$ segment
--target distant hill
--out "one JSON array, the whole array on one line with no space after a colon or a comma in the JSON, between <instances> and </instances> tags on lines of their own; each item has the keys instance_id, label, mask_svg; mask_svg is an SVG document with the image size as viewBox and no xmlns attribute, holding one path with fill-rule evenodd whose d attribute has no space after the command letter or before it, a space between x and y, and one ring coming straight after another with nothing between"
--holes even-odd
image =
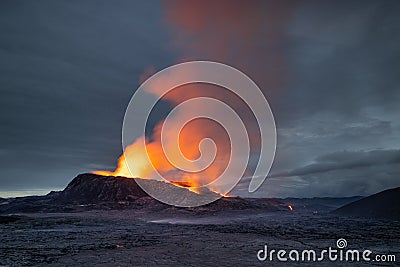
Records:
<instances>
[{"instance_id":1,"label":"distant hill","mask_svg":"<svg viewBox=\"0 0 400 267\"><path fill-rule=\"evenodd\" d=\"M287 206L289 205L292 206L295 211L309 211L319 213L325 213L333 211L342 206L363 198L363 196L355 196L351 197L324 197L302 198L292 198L276 199Z\"/></svg>"},{"instance_id":2,"label":"distant hill","mask_svg":"<svg viewBox=\"0 0 400 267\"><path fill-rule=\"evenodd\" d=\"M387 219L400 220L400 187L396 187L398 188L389 189L370 196L364 198L346 205L335 210L333 213L346 216L359 217L371 218L378 219Z\"/></svg>"}]
</instances>

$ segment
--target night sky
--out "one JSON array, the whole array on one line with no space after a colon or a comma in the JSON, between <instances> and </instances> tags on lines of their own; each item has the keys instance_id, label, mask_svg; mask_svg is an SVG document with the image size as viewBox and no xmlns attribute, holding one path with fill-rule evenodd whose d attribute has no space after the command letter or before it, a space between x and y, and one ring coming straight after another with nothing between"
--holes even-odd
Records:
<instances>
[{"instance_id":1,"label":"night sky","mask_svg":"<svg viewBox=\"0 0 400 267\"><path fill-rule=\"evenodd\" d=\"M244 72L257 82L268 99L275 116L278 135L277 155L269 178L253 196L259 197L288 196L302 197L367 195L400 185L400 1L279 1L274 2L242 1L199 2L117 1L0 1L0 169L0 196L18 195L47 192L54 189L62 189L77 174L100 169L113 170L121 153L121 127L126 106L139 84L150 73L185 60L213 60L231 65ZM244 179L232 193L247 197L248 179Z\"/></svg>"}]
</instances>

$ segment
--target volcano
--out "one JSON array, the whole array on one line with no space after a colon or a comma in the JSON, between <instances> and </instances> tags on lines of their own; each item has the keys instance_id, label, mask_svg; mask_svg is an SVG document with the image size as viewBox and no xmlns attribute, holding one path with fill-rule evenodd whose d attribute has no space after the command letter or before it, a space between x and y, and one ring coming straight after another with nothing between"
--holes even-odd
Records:
<instances>
[{"instance_id":1,"label":"volcano","mask_svg":"<svg viewBox=\"0 0 400 267\"><path fill-rule=\"evenodd\" d=\"M346 205L334 211L334 213L341 215L347 216L380 219L387 219L400 220L400 187L396 187L398 188L389 189L364 198Z\"/></svg>"},{"instance_id":2,"label":"volcano","mask_svg":"<svg viewBox=\"0 0 400 267\"><path fill-rule=\"evenodd\" d=\"M176 209L198 212L210 212L226 210L247 210L262 209L268 211L276 211L281 209L278 205L274 205L270 203L251 200L238 197L223 197L212 203L200 207L190 208L178 208L162 203L151 197L143 190L141 186L155 188L161 193L166 195L172 199L184 204L190 204L194 201L201 201L206 198L212 197L216 197L217 193L211 191L205 188L202 189L200 195L191 191L185 186L148 179L142 179L140 187L137 183L136 180L141 178L129 178L118 176L105 176L89 173L77 175L62 191L54 191L44 196L32 196L9 199L7 205L0 205L0 213L63 212L74 212L86 210L95 210L132 209L151 212L155 211Z\"/></svg>"},{"instance_id":3,"label":"volcano","mask_svg":"<svg viewBox=\"0 0 400 267\"><path fill-rule=\"evenodd\" d=\"M218 194L207 189L202 189L201 194L197 194L184 187L165 182L148 179L141 179L141 187L137 184L137 178L129 178L118 176L104 176L96 174L80 174L70 182L66 188L57 196L57 201L69 203L88 204L93 204L103 202L137 201L137 200L148 197L148 194L142 188L156 188L159 193L169 197L169 199L174 200L184 206L189 206L196 201L200 201L200 202L209 197L216 198L220 197Z\"/></svg>"},{"instance_id":4,"label":"volcano","mask_svg":"<svg viewBox=\"0 0 400 267\"><path fill-rule=\"evenodd\" d=\"M130 179L122 177L104 176L86 173L88 174L81 174L76 177L69 183L65 189L58 194L57 201L68 203L87 204L92 204L102 202L115 202L129 200L135 200L142 197L146 197L147 195L137 184L134 179Z\"/></svg>"}]
</instances>

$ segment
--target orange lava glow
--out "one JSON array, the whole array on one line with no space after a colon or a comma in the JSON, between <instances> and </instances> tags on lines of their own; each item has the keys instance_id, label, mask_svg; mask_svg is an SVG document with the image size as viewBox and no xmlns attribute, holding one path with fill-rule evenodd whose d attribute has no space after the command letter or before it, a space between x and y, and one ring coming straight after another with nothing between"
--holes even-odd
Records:
<instances>
[{"instance_id":1,"label":"orange lava glow","mask_svg":"<svg viewBox=\"0 0 400 267\"><path fill-rule=\"evenodd\" d=\"M288 205L289 210L292 211L294 210L292 206L290 205Z\"/></svg>"},{"instance_id":2,"label":"orange lava glow","mask_svg":"<svg viewBox=\"0 0 400 267\"><path fill-rule=\"evenodd\" d=\"M148 160L146 153L142 144L143 140L140 138L131 145L126 149L124 154L119 157L118 162L118 166L115 171L109 172L111 171L106 171L100 170L92 172L95 174L107 176L121 176L131 178L144 178L149 177L152 172L153 172L153 168ZM128 168L128 163L129 165L130 168Z\"/></svg>"},{"instance_id":3,"label":"orange lava glow","mask_svg":"<svg viewBox=\"0 0 400 267\"><path fill-rule=\"evenodd\" d=\"M163 145L165 150L172 151L169 155L171 160L178 166L184 166L188 169L197 169L196 163L191 163L187 161L183 161L179 156L181 152L187 159L194 160L200 156L199 144L202 139L209 137L217 140L217 154L214 163L217 162L220 164L211 164L203 170L196 172L177 171L177 169L165 156L161 142L161 132L162 122L155 127L151 142L145 142L144 137L139 138L132 144L128 146L118 160L118 167L113 171L96 170L93 173L106 176L122 176L130 178L155 178L155 170L172 184L189 190L199 194L199 187L208 184L218 177L224 170L230 155L230 149L229 142L222 140L221 136L227 135L219 125L210 125L203 119L197 119L187 124L180 133L179 138L179 148L168 143ZM211 188L207 188L217 193L219 192L217 187ZM173 133L165 133L171 136L170 140L174 140Z\"/></svg>"},{"instance_id":4,"label":"orange lava glow","mask_svg":"<svg viewBox=\"0 0 400 267\"><path fill-rule=\"evenodd\" d=\"M284 2L272 3L265 1L255 1L245 4L241 1L226 1L166 1L165 6L165 20L172 29L174 42L183 53L182 60L195 59L206 56L220 62L226 62L232 65L240 67L262 84L266 88L280 88L284 77L285 69L283 65L281 40L283 37L282 33L295 5ZM223 184L212 183L224 172L229 162L239 159L230 159L232 152L229 137L221 125L206 119L196 119L189 122L182 130L179 135L179 150L172 142L177 140L176 136L177 128L165 133L170 141L162 146L160 136L163 122L159 123L153 130L153 134L145 145L146 137L142 136L129 146L125 148L124 153L119 158L117 168L113 171L96 170L92 173L109 176L122 176L131 178L158 179L154 169L172 184L195 191L197 187L205 186L209 189L229 198ZM192 84L179 87L165 95L159 90L166 84L177 84L172 82L161 81L150 88L146 88L147 92L156 96L161 97L173 105L177 105L186 100L202 96L214 98L230 105L241 117L246 118L246 125L252 149L260 148L261 139L258 130L258 125L247 105L236 94L228 94L224 89L209 85ZM216 145L217 151L215 159L208 167L197 172L189 172L181 171L169 162L164 153L164 149L169 152L170 160L177 166L187 169L198 169L194 162L200 157L199 144L205 138L212 139ZM173 120L178 121L183 114L198 114L205 106L194 105L176 116ZM141 82L157 70L150 67L141 77ZM244 58L238 51L238 47L244 51L249 51ZM194 69L182 74L192 78ZM181 160L180 153L191 161ZM167 75L165 79L176 79L171 75ZM263 62L262 67L254 62ZM235 147L244 145L235 143ZM264 44L265 37L268 45ZM227 119L226 124L232 123ZM292 206L288 206L292 212ZM211 112L215 109L210 107Z\"/></svg>"},{"instance_id":5,"label":"orange lava glow","mask_svg":"<svg viewBox=\"0 0 400 267\"><path fill-rule=\"evenodd\" d=\"M170 183L176 186L183 188L185 188L197 194L200 194L200 191L196 188L199 187L195 184L190 183L192 182L182 182L170 181Z\"/></svg>"}]
</instances>

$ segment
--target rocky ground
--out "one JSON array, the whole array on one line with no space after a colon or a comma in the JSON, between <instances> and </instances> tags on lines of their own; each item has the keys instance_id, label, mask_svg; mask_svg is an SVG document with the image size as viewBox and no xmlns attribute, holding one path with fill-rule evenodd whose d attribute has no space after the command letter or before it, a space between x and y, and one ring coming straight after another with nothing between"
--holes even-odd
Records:
<instances>
[{"instance_id":1,"label":"rocky ground","mask_svg":"<svg viewBox=\"0 0 400 267\"><path fill-rule=\"evenodd\" d=\"M222 198L210 204L193 208L178 208L161 203L146 195L133 179L118 177L106 177L90 174L82 174L73 179L63 191L51 193L45 196L35 196L19 198L0 199L0 266L231 266L365 266L385 266L400 265L400 234L397 199L394 191L365 198L359 197L346 198L266 199ZM280 262L275 255L273 260L259 261L257 253L267 245L269 251L285 250L288 254L292 250L314 250L318 253L329 247L337 248L336 241L341 238L348 240L346 249L371 250L373 254L394 255L397 261L384 263L375 261L365 262L329 261L327 256L321 262L296 261ZM186 189L151 180L149 184L184 202L191 198L193 193ZM385 220L378 216L368 217L371 213L377 215L381 209L385 209L384 215L391 214ZM367 211L359 213L363 219L353 217L353 209ZM207 192L196 197L200 200L215 193ZM344 205L344 212L334 212Z\"/></svg>"},{"instance_id":2,"label":"rocky ground","mask_svg":"<svg viewBox=\"0 0 400 267\"><path fill-rule=\"evenodd\" d=\"M364 250L369 249L376 253L396 255L397 262L381 264L374 262L333 262L325 261L311 263L320 266L370 266L381 265L386 266L399 265L400 231L398 222L381 220L353 219L325 214L312 214L300 211L254 212L239 211L219 212L214 214L194 215L190 213L171 214L159 213L150 214L132 210L108 211L87 211L75 213L41 213L18 215L16 221L0 223L0 266L168 266L310 266L310 262L280 262L275 258L273 262L266 261L262 262L257 259L257 252L267 244L269 249L301 250L306 249L322 250L330 246L336 249L336 239L345 238L348 243L348 248Z\"/></svg>"}]
</instances>

